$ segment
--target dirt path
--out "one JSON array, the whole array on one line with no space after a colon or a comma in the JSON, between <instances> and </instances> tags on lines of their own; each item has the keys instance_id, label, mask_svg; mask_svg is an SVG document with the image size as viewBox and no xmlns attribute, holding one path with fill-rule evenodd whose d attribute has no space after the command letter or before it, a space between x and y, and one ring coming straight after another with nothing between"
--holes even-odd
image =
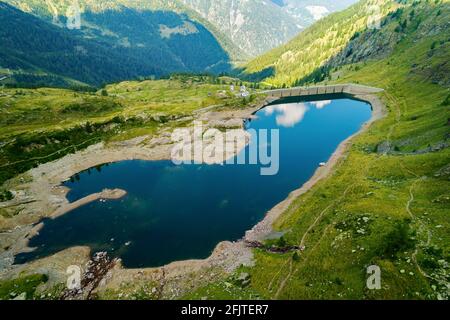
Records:
<instances>
[{"instance_id":1,"label":"dirt path","mask_svg":"<svg viewBox=\"0 0 450 320\"><path fill-rule=\"evenodd\" d=\"M426 179L426 177L420 177L415 173L407 168L401 162L401 166L403 170L408 172L416 178L413 182L409 189L409 194L410 196L405 206L406 211L413 221L419 223L421 229L425 231L427 235L427 241L423 244L426 248L431 244L432 234L431 230L429 229L427 225L412 212L411 207L412 204L415 200L414 191L413 193L415 187ZM412 259L418 270L424 277L437 281L439 281L428 274L422 269L417 260L417 255L419 251L419 246L416 246L414 253L412 255Z\"/></svg>"},{"instance_id":2,"label":"dirt path","mask_svg":"<svg viewBox=\"0 0 450 320\"><path fill-rule=\"evenodd\" d=\"M317 224L322 218L325 213L343 199L345 198L349 190L354 187L356 183L347 187L339 198L335 200L323 210L321 212L314 221L307 229L303 235L300 242L299 247L305 247L306 238L311 231ZM298 268L297 267L294 272L293 269L294 262L292 258L289 261L289 271L286 277L282 280L274 297L274 299L278 299L281 292L292 275L292 274L297 272Z\"/></svg>"}]
</instances>

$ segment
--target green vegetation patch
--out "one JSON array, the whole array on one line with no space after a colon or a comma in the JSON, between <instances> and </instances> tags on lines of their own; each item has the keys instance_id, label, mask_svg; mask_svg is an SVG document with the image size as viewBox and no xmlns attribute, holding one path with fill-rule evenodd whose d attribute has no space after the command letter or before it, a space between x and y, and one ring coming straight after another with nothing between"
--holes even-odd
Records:
<instances>
[{"instance_id":1,"label":"green vegetation patch","mask_svg":"<svg viewBox=\"0 0 450 320\"><path fill-rule=\"evenodd\" d=\"M37 298L35 295L38 287L42 284L48 282L48 276L41 274L36 274L34 275L21 276L15 279L9 280L0 281L0 300L8 300L20 297L21 298L30 300Z\"/></svg>"},{"instance_id":2,"label":"green vegetation patch","mask_svg":"<svg viewBox=\"0 0 450 320\"><path fill-rule=\"evenodd\" d=\"M11 191L7 190L0 190L0 202L8 201L13 199L14 197L13 193Z\"/></svg>"},{"instance_id":3,"label":"green vegetation patch","mask_svg":"<svg viewBox=\"0 0 450 320\"><path fill-rule=\"evenodd\" d=\"M258 293L251 289L250 283L253 281L247 268L239 268L237 272L231 276L221 281L209 284L199 288L181 298L183 299L190 300L250 300L261 299Z\"/></svg>"}]
</instances>

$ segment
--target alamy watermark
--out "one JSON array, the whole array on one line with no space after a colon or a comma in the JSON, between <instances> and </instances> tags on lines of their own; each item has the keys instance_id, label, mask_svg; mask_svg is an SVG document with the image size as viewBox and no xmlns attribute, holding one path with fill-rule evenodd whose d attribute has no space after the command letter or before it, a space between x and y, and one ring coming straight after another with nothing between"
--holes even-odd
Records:
<instances>
[{"instance_id":1,"label":"alamy watermark","mask_svg":"<svg viewBox=\"0 0 450 320\"><path fill-rule=\"evenodd\" d=\"M81 281L82 271L81 267L80 267L76 265L72 265L67 268L66 273L68 276L66 284L68 290L79 290L81 287Z\"/></svg>"},{"instance_id":2,"label":"alamy watermark","mask_svg":"<svg viewBox=\"0 0 450 320\"><path fill-rule=\"evenodd\" d=\"M279 129L273 129L269 130L265 129L254 130L256 129L231 129L223 131L214 128L204 129L202 121L194 121L194 128L179 128L174 130L171 137L175 144L172 149L171 156L172 162L177 165L186 164L200 164L204 163L209 164L234 165L261 165L260 174L266 176L276 175L279 170Z\"/></svg>"},{"instance_id":3,"label":"alamy watermark","mask_svg":"<svg viewBox=\"0 0 450 320\"><path fill-rule=\"evenodd\" d=\"M375 265L372 265L367 268L367 274L369 274L369 276L366 283L368 289L371 290L380 290L381 288L381 270L379 266Z\"/></svg>"}]
</instances>

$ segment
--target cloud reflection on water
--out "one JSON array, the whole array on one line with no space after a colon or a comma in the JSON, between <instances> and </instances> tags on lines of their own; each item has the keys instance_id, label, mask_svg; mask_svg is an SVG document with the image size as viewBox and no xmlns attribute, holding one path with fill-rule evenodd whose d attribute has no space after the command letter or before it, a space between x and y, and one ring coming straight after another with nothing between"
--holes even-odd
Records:
<instances>
[{"instance_id":1,"label":"cloud reflection on water","mask_svg":"<svg viewBox=\"0 0 450 320\"><path fill-rule=\"evenodd\" d=\"M322 109L326 106L330 104L331 104L332 101L330 100L322 100L324 101L319 101L311 102L311 104L312 104L318 109Z\"/></svg>"},{"instance_id":2,"label":"cloud reflection on water","mask_svg":"<svg viewBox=\"0 0 450 320\"><path fill-rule=\"evenodd\" d=\"M324 100L322 101L318 101L307 103L301 103L291 104L293 103L286 104L272 105L268 106L264 109L265 115L269 116L277 112L276 121L277 125L288 128L293 127L299 123L303 120L306 113L309 109L308 103L318 109L322 109L327 105L331 104L332 100Z\"/></svg>"},{"instance_id":3,"label":"cloud reflection on water","mask_svg":"<svg viewBox=\"0 0 450 320\"><path fill-rule=\"evenodd\" d=\"M305 103L299 103L297 104L286 104L272 105L265 108L265 113L268 117L274 113L278 114L276 118L277 125L285 127L292 127L299 123L303 120L305 113L309 110Z\"/></svg>"}]
</instances>

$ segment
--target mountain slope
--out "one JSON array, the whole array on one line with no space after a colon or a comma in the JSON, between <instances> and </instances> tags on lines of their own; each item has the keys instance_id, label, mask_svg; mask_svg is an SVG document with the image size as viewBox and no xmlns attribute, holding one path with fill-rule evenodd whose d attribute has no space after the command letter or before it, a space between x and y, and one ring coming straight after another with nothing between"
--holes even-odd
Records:
<instances>
[{"instance_id":1,"label":"mountain slope","mask_svg":"<svg viewBox=\"0 0 450 320\"><path fill-rule=\"evenodd\" d=\"M225 35L193 10L184 5L179 0L104 0L100 2L91 0L78 0L74 2L70 0L3 0L25 12L33 14L55 24L63 26L69 13L68 9L73 3L77 3L80 9L82 25L81 31L85 33L90 37L109 36L117 36L109 30L114 25L109 21L104 23L92 22L85 14L90 13L99 16L106 12L113 12L120 14L123 9L134 12L137 17L142 14L142 18L147 12L162 11L169 13L175 13L192 22L197 22L209 30L224 49L229 54L235 59L247 58L247 56ZM131 37L138 32L145 34L142 30L130 29L122 29L127 37ZM132 21L133 17L127 17Z\"/></svg>"},{"instance_id":2,"label":"mountain slope","mask_svg":"<svg viewBox=\"0 0 450 320\"><path fill-rule=\"evenodd\" d=\"M344 11L332 15L324 19L319 23L306 30L287 45L278 48L250 62L245 70L245 74L260 73L267 82L276 86L295 85L324 80L332 69L342 65L375 59L380 59L389 56L397 45L406 37L418 41L425 37L429 37L450 28L444 21L449 16L443 13L438 16L436 22L433 16L428 17L424 14L433 7L422 5L418 2L409 2L405 5L400 4L396 1L386 1L378 2L380 6L380 28L368 28L370 17L371 7L375 2L368 0L359 3ZM433 76L441 82L448 85L448 62L434 67L434 71L428 71L429 76ZM441 12L446 10L449 5L448 1L438 2L442 5ZM441 54L445 54L445 50L441 48ZM428 65L425 69L430 69L433 65ZM416 73L423 72L415 68Z\"/></svg>"},{"instance_id":3,"label":"mountain slope","mask_svg":"<svg viewBox=\"0 0 450 320\"><path fill-rule=\"evenodd\" d=\"M270 0L228 0L224 1L212 0L105 0L100 2L91 0L2 0L24 12L38 17L65 31L69 35L93 42L111 52L112 56L121 55L123 59L141 63L142 67L135 67L143 71L137 73L131 70L128 74L135 76L159 76L175 72L218 73L231 71L231 63L241 63L254 56L286 42L294 36L304 25L308 25L314 20L307 9L312 7L302 2L291 1L276 4ZM91 76L91 80L82 75L69 79L62 79L73 75L65 73L54 76L54 68L48 69L44 66L18 72L11 63L0 66L15 70L15 79L19 85L36 85L47 84L60 86L73 80L95 85L105 82L128 79L127 74L114 77ZM73 5L79 5L81 29L68 30L66 24L74 12ZM321 4L326 5L329 11L341 9L347 3L337 6L328 0L323 0ZM22 58L11 56L14 52L20 52L11 47L7 61ZM4 33L13 40L12 28L5 28ZM46 37L35 30L36 35ZM43 61L48 64L53 65L52 61ZM90 55L91 51L81 50ZM148 72L149 67L155 71Z\"/></svg>"},{"instance_id":4,"label":"mountain slope","mask_svg":"<svg viewBox=\"0 0 450 320\"><path fill-rule=\"evenodd\" d=\"M328 0L313 1L297 0L252 0L248 1L238 0L177 0L193 10L227 36L244 52L254 57L289 41L301 30L329 13L344 9L358 0L348 0L336 2Z\"/></svg>"},{"instance_id":5,"label":"mountain slope","mask_svg":"<svg viewBox=\"0 0 450 320\"><path fill-rule=\"evenodd\" d=\"M73 35L67 31L47 23L31 15L26 14L4 3L0 3L0 15L2 23L0 25L0 36L2 40L2 45L0 49L0 66L18 72L14 74L24 83L33 82L41 76L46 83L54 81L62 86L77 82L69 79L76 79L83 83L96 84L119 79L153 74L158 75L164 74L162 70L151 64L145 64L127 54L126 50L111 50L108 46L90 41Z\"/></svg>"},{"instance_id":6,"label":"mountain slope","mask_svg":"<svg viewBox=\"0 0 450 320\"><path fill-rule=\"evenodd\" d=\"M252 56L255 56L284 43L297 34L300 28L298 21L278 6L269 1L261 0L246 1L226 0L178 0L198 13L204 18L228 35L233 42L238 45L241 50Z\"/></svg>"},{"instance_id":7,"label":"mountain slope","mask_svg":"<svg viewBox=\"0 0 450 320\"><path fill-rule=\"evenodd\" d=\"M300 31L295 19L268 0L254 0L248 1L236 0L214 1L206 0L154 0L150 1L142 0L108 0L100 2L88 0L79 0L82 20L86 23L85 28L109 33L113 25L110 21L103 23L92 21L87 13L94 13L99 16L107 12L120 12L124 8L135 10L137 15L141 14L146 11L165 11L185 15L208 28L226 51L232 56L233 60L241 61L245 60L250 56L254 56L284 43ZM50 21L63 20L72 1L68 0L55 1L51 0L5 0L9 3L25 11L45 18ZM132 37L136 30L124 30L128 37ZM279 21L276 26L270 26L272 21ZM129 21L134 17L128 17Z\"/></svg>"},{"instance_id":8,"label":"mountain slope","mask_svg":"<svg viewBox=\"0 0 450 320\"><path fill-rule=\"evenodd\" d=\"M69 30L66 26L67 17L58 14L66 11L69 1L58 2L58 6L48 7L45 1L15 1L8 1L33 14L28 14L14 9L3 2L0 8L3 20L0 29L6 41L2 43L2 58L0 66L17 71L20 67L20 74L47 73L63 76L93 85L139 77L160 76L175 72L207 72L218 73L230 69L229 56L211 32L201 24L184 15L171 11L153 10L149 7L124 7L117 1L110 1L100 5L87 1L81 20L81 29ZM112 61L108 66L104 65L104 61ZM66 63L56 62L66 58ZM75 67L82 60L83 66ZM139 4L132 1L133 6ZM33 32L28 32L29 27Z\"/></svg>"},{"instance_id":9,"label":"mountain slope","mask_svg":"<svg viewBox=\"0 0 450 320\"><path fill-rule=\"evenodd\" d=\"M249 62L245 70L245 74L259 73L263 74L267 82L276 86L289 85L310 74L343 49L355 34L366 29L369 18L370 8L375 2L372 0L364 0L341 12L335 13L323 19L304 31L291 41L285 45L277 48ZM382 1L380 8L380 15L385 16L400 5L394 1Z\"/></svg>"}]
</instances>

